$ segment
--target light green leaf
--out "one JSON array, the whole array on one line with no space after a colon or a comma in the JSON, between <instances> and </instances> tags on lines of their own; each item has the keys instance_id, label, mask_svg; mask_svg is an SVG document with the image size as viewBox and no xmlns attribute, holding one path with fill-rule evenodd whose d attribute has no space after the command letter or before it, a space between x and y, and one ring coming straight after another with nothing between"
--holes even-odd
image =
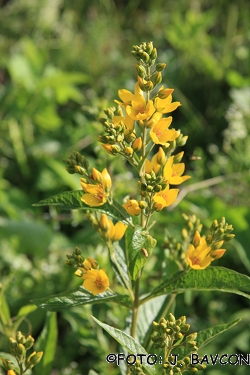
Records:
<instances>
[{"instance_id":1,"label":"light green leaf","mask_svg":"<svg viewBox=\"0 0 250 375\"><path fill-rule=\"evenodd\" d=\"M127 307L130 307L130 298L126 295L122 295L114 293L108 290L95 296L84 288L81 285L80 287L51 296L31 301L41 308L51 311L57 311L66 310L72 307L81 305L101 303L108 302L114 302Z\"/></svg>"},{"instance_id":2,"label":"light green leaf","mask_svg":"<svg viewBox=\"0 0 250 375\"><path fill-rule=\"evenodd\" d=\"M146 351L134 338L122 331L99 321L99 320L92 316L92 317L96 323L100 326L106 331L131 354L145 354L147 357L148 353ZM143 363L143 367L145 367L150 375L154 375L156 372L155 367L154 365L150 365L146 363Z\"/></svg>"},{"instance_id":3,"label":"light green leaf","mask_svg":"<svg viewBox=\"0 0 250 375\"><path fill-rule=\"evenodd\" d=\"M37 308L38 307L33 304L27 304L29 305L22 306L19 310L17 316L18 317L20 317L25 316L33 312L37 309Z\"/></svg>"},{"instance_id":4,"label":"light green leaf","mask_svg":"<svg viewBox=\"0 0 250 375\"><path fill-rule=\"evenodd\" d=\"M56 350L57 336L58 332L57 327L57 322L56 313L48 312L46 319L45 324L41 333L41 334L35 344L35 348L37 352L43 351L43 356L41 360L32 370L32 374L37 375L43 374L44 375L50 375L51 373L53 363Z\"/></svg>"},{"instance_id":5,"label":"light green leaf","mask_svg":"<svg viewBox=\"0 0 250 375\"><path fill-rule=\"evenodd\" d=\"M179 272L169 279L165 279L160 285L151 292L150 296L155 296L168 293L181 293L188 290L199 291L209 291L214 290L218 291L238 294L250 299L250 277L232 270L221 267L209 267L203 270L191 270Z\"/></svg>"},{"instance_id":6,"label":"light green leaf","mask_svg":"<svg viewBox=\"0 0 250 375\"><path fill-rule=\"evenodd\" d=\"M44 200L42 200L37 203L33 204L33 206L43 206L54 205L59 207L65 210L78 209L96 211L104 213L113 218L119 221L121 221L127 224L131 224L131 220L125 209L116 201L114 199L112 204L107 202L103 205L98 207L91 207L85 204L81 199L84 193L83 190L77 190L75 191L64 192L51 197Z\"/></svg>"},{"instance_id":7,"label":"light green leaf","mask_svg":"<svg viewBox=\"0 0 250 375\"><path fill-rule=\"evenodd\" d=\"M143 233L143 229L141 227L137 227L132 238L131 248L129 254L129 269L132 280L135 280L140 270L145 264L148 258L151 254L156 244L156 240L151 237L150 235ZM142 248L146 250L146 252L141 250L143 249Z\"/></svg>"},{"instance_id":8,"label":"light green leaf","mask_svg":"<svg viewBox=\"0 0 250 375\"><path fill-rule=\"evenodd\" d=\"M4 294L3 290L0 289L0 322L2 322L4 326L5 325L9 325L11 321L11 316L9 306Z\"/></svg>"},{"instance_id":9,"label":"light green leaf","mask_svg":"<svg viewBox=\"0 0 250 375\"><path fill-rule=\"evenodd\" d=\"M197 337L196 341L197 343L197 347L200 349L206 345L211 341L217 337L217 336L226 331L235 325L238 324L241 319L237 319L229 323L219 325L197 332ZM174 353L178 354L178 360L182 359L184 357L190 355L194 350L191 348L185 347L181 347L176 349L171 353L175 354Z\"/></svg>"}]
</instances>

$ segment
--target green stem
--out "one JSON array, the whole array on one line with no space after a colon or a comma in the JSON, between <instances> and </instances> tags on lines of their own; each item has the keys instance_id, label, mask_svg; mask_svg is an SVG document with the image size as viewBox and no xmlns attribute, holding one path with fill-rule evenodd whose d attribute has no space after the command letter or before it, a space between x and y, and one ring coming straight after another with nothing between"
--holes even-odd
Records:
<instances>
[{"instance_id":1,"label":"green stem","mask_svg":"<svg viewBox=\"0 0 250 375\"><path fill-rule=\"evenodd\" d=\"M132 314L131 334L131 336L135 338L136 334L137 323L139 308L139 290L141 273L140 271L139 273L135 283L135 287L134 300Z\"/></svg>"}]
</instances>

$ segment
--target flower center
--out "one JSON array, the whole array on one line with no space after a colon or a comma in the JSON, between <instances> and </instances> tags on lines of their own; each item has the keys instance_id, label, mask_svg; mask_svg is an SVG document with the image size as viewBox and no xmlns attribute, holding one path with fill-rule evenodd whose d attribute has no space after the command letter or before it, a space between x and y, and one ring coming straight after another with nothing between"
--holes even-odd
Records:
<instances>
[{"instance_id":1,"label":"flower center","mask_svg":"<svg viewBox=\"0 0 250 375\"><path fill-rule=\"evenodd\" d=\"M101 279L99 278L97 278L95 282L95 283L97 287L98 288L99 288L103 287L103 283Z\"/></svg>"},{"instance_id":2,"label":"flower center","mask_svg":"<svg viewBox=\"0 0 250 375\"><path fill-rule=\"evenodd\" d=\"M195 257L190 258L192 262L193 265L199 264L200 263L200 259L199 258L194 256Z\"/></svg>"},{"instance_id":3,"label":"flower center","mask_svg":"<svg viewBox=\"0 0 250 375\"><path fill-rule=\"evenodd\" d=\"M158 138L163 135L163 132L159 130L158 129L155 133L155 134L157 137Z\"/></svg>"}]
</instances>

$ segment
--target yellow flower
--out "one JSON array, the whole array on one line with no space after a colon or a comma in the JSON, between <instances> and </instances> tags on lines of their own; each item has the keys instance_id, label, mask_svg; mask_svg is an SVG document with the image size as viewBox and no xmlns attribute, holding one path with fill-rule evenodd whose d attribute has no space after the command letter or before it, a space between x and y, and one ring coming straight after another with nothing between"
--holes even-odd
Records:
<instances>
[{"instance_id":1,"label":"yellow flower","mask_svg":"<svg viewBox=\"0 0 250 375\"><path fill-rule=\"evenodd\" d=\"M133 200L127 199L127 201L123 206L128 214L135 216L139 215L141 213L141 209L137 200Z\"/></svg>"},{"instance_id":2,"label":"yellow flower","mask_svg":"<svg viewBox=\"0 0 250 375\"><path fill-rule=\"evenodd\" d=\"M133 120L140 121L146 120L151 118L151 117L155 111L155 109L152 100L148 100L147 104L145 98L141 95L135 95L133 101L132 99L131 105L127 105L126 107L126 111L129 117L133 119Z\"/></svg>"},{"instance_id":3,"label":"yellow flower","mask_svg":"<svg viewBox=\"0 0 250 375\"><path fill-rule=\"evenodd\" d=\"M131 101L134 100L135 95L139 94L142 95L142 92L139 86L138 81L135 85L134 92L134 94L129 91L125 89L122 89L118 90L118 95L122 102L117 101L119 100L114 100L116 103L123 107L125 107L129 104L131 104Z\"/></svg>"},{"instance_id":4,"label":"yellow flower","mask_svg":"<svg viewBox=\"0 0 250 375\"><path fill-rule=\"evenodd\" d=\"M181 106L181 103L179 102L173 102L172 104L172 95L168 95L165 99L162 99L158 97L154 99L154 106L158 112L163 113L169 113L175 110L177 107Z\"/></svg>"},{"instance_id":5,"label":"yellow flower","mask_svg":"<svg viewBox=\"0 0 250 375\"><path fill-rule=\"evenodd\" d=\"M174 185L178 185L190 178L192 177L187 175L186 176L182 176L182 175L184 172L185 168L185 164L183 163L181 163L173 164L174 156L171 156L168 160L164 167L164 169L163 174L166 181L170 184Z\"/></svg>"},{"instance_id":6,"label":"yellow flower","mask_svg":"<svg viewBox=\"0 0 250 375\"><path fill-rule=\"evenodd\" d=\"M126 128L125 134L132 132L134 129L134 120L130 117L127 114L126 117L120 116L114 116L112 120L112 121L115 126L115 127L119 125L121 121L123 122Z\"/></svg>"},{"instance_id":7,"label":"yellow flower","mask_svg":"<svg viewBox=\"0 0 250 375\"><path fill-rule=\"evenodd\" d=\"M153 198L155 203L154 206L157 212L158 211L162 210L165 207L167 207L174 203L176 200L177 194L178 196L179 189L169 189L169 184L165 189L155 194Z\"/></svg>"},{"instance_id":8,"label":"yellow flower","mask_svg":"<svg viewBox=\"0 0 250 375\"><path fill-rule=\"evenodd\" d=\"M118 222L114 225L112 221L110 219L110 228L108 232L108 234L112 242L119 241L124 235L127 228L127 227L128 226L121 222Z\"/></svg>"},{"instance_id":9,"label":"yellow flower","mask_svg":"<svg viewBox=\"0 0 250 375\"><path fill-rule=\"evenodd\" d=\"M157 174L159 171L162 165L164 165L164 164L166 160L165 152L163 151L162 147L159 147L159 149L157 153L153 156L151 161L148 159L146 159L145 164L145 171L146 173L150 173L152 170Z\"/></svg>"},{"instance_id":10,"label":"yellow flower","mask_svg":"<svg viewBox=\"0 0 250 375\"><path fill-rule=\"evenodd\" d=\"M92 170L92 177L91 175L92 180L98 183L99 184L91 184L86 182L86 179L82 178L81 181L81 185L85 193L81 198L82 201L86 204L92 207L95 207L103 205L107 201L107 197L110 195L110 191L112 184L111 178L106 168L101 172L100 172L94 168Z\"/></svg>"},{"instance_id":11,"label":"yellow flower","mask_svg":"<svg viewBox=\"0 0 250 375\"><path fill-rule=\"evenodd\" d=\"M8 370L7 375L16 375L16 372L13 370Z\"/></svg>"},{"instance_id":12,"label":"yellow flower","mask_svg":"<svg viewBox=\"0 0 250 375\"><path fill-rule=\"evenodd\" d=\"M172 141L176 139L178 137L179 133L179 132L173 129L169 130L168 129L172 121L172 117L171 116L162 119L153 125L153 126L150 131L150 136L152 140L155 144L160 144L165 146L169 146L169 145L168 141Z\"/></svg>"},{"instance_id":13,"label":"yellow flower","mask_svg":"<svg viewBox=\"0 0 250 375\"><path fill-rule=\"evenodd\" d=\"M102 293L109 287L109 279L107 275L104 270L100 269L101 270L91 269L84 273L82 277L84 281L83 283L83 287L94 294L95 295Z\"/></svg>"},{"instance_id":14,"label":"yellow flower","mask_svg":"<svg viewBox=\"0 0 250 375\"><path fill-rule=\"evenodd\" d=\"M86 186L84 190L86 193L81 198L82 201L86 204L92 207L96 207L105 204L109 195L105 193L103 187L99 186L101 185L86 184Z\"/></svg>"},{"instance_id":15,"label":"yellow flower","mask_svg":"<svg viewBox=\"0 0 250 375\"><path fill-rule=\"evenodd\" d=\"M197 230L194 237L194 244L190 244L187 251L186 255L187 261L190 267L197 270L200 270L204 269L210 265L210 264L213 260L221 258L224 254L226 250L222 249L212 250L211 246L208 246L205 237L200 238L200 234ZM223 242L222 240L219 244L219 246L222 246ZM197 240L200 239L200 241Z\"/></svg>"},{"instance_id":16,"label":"yellow flower","mask_svg":"<svg viewBox=\"0 0 250 375\"><path fill-rule=\"evenodd\" d=\"M128 226L121 222L118 222L114 225L112 221L108 218L106 214L102 214L101 216L100 223L100 228L101 234L105 239L109 238L112 242L119 241L123 236L124 235L127 228L127 227Z\"/></svg>"}]
</instances>

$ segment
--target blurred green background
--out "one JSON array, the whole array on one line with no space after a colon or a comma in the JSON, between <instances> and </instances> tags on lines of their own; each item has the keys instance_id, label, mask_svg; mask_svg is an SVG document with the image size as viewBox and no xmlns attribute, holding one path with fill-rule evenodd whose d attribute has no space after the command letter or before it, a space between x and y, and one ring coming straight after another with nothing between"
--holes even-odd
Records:
<instances>
[{"instance_id":1,"label":"blurred green background","mask_svg":"<svg viewBox=\"0 0 250 375\"><path fill-rule=\"evenodd\" d=\"M65 255L78 246L83 250L83 254L97 258L108 271L107 254L104 244L93 231L81 212L63 212L53 208L32 207L33 203L63 191L80 188L78 176L67 174L63 161L74 151L79 151L87 157L91 165L101 169L108 165L115 176L116 197L121 199L130 192L127 188L132 173L120 159L109 157L96 140L103 130L97 119L103 109L113 104L119 88L132 90L136 79L135 61L130 52L133 45L152 40L158 50L159 62L168 63L163 78L164 86L175 88L174 99L183 104L174 114L173 126L189 137L185 150L186 171L193 176L185 185L183 193L188 193L174 210L165 211L159 215L158 247L148 269L156 283L164 265L164 230L179 238L183 222L180 213L197 214L204 224L204 230L215 220L224 216L235 228L236 238L218 264L246 274L250 271L249 191L250 141L250 51L250 4L248 0L157 0L151 1L125 0L0 0L0 268L1 282L6 288L6 296L12 316L33 299L61 292L79 285L79 281L65 265ZM58 315L59 334L56 358L53 365L53 375L84 374L91 368L101 374L118 374L120 369L105 363L107 353L117 351L115 344L89 317L91 313L107 323L119 327L125 312L116 306L97 305L74 308ZM204 353L248 353L250 345L250 324L249 301L239 296L211 292L203 294L187 293L178 297L176 305L176 316L186 314L194 331L242 317L241 323L207 347ZM203 373L207 375L233 374L246 375L246 366L209 366ZM41 309L28 315L34 337L43 327L45 315ZM6 338L0 334L0 351L8 351ZM222 175L220 182L212 179ZM204 180L203 184L194 185Z\"/></svg>"}]
</instances>

